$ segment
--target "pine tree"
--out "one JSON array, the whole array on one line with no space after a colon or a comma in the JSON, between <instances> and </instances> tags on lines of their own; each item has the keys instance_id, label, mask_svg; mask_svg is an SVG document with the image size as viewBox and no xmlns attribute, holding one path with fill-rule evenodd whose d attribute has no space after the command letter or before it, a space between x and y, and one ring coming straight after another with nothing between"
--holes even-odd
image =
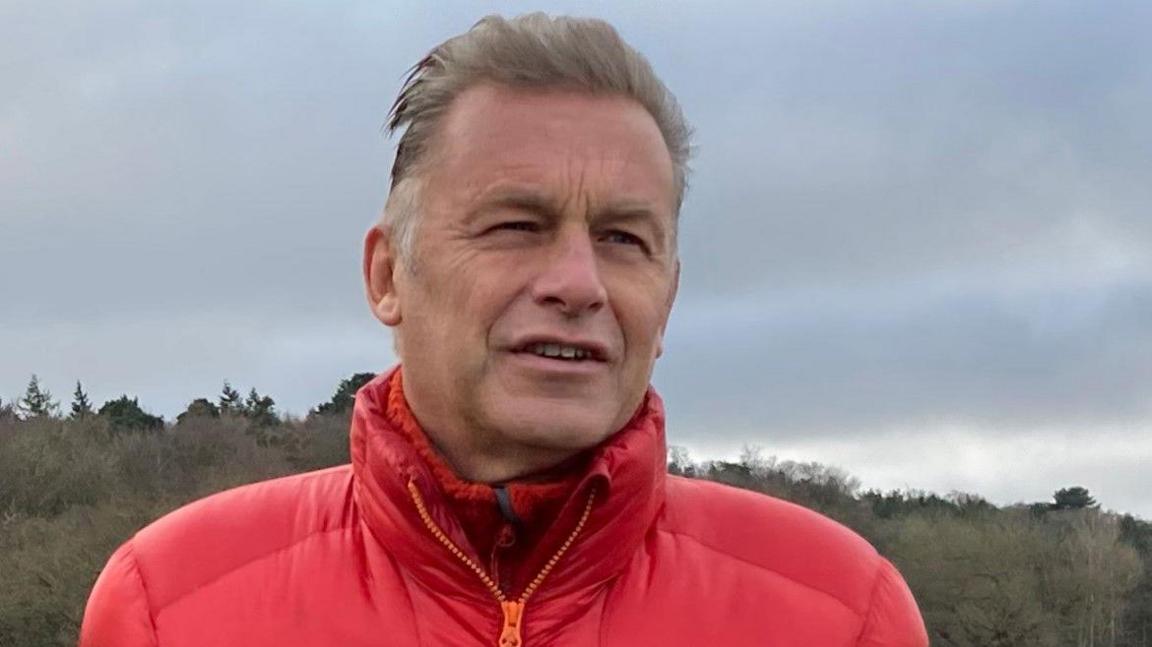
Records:
<instances>
[{"instance_id":1,"label":"pine tree","mask_svg":"<svg viewBox=\"0 0 1152 647\"><path fill-rule=\"evenodd\" d=\"M217 406L205 398L199 398L192 401L188 406L185 411L178 415L176 421L177 425L192 419L214 419L220 417L220 412Z\"/></svg>"},{"instance_id":2,"label":"pine tree","mask_svg":"<svg viewBox=\"0 0 1152 647\"><path fill-rule=\"evenodd\" d=\"M351 410L354 404L356 391L376 377L374 373L364 373L356 373L340 382L336 391L329 402L320 404L312 413L319 414L340 414Z\"/></svg>"},{"instance_id":3,"label":"pine tree","mask_svg":"<svg viewBox=\"0 0 1152 647\"><path fill-rule=\"evenodd\" d=\"M231 386L229 382L225 380L223 386L222 392L219 398L219 410L222 416L235 416L245 414L244 405L240 393Z\"/></svg>"},{"instance_id":4,"label":"pine tree","mask_svg":"<svg viewBox=\"0 0 1152 647\"><path fill-rule=\"evenodd\" d=\"M59 409L59 403L52 400L51 392L41 387L38 377L33 374L27 387L25 395L18 403L16 409L20 416L24 419L55 416Z\"/></svg>"},{"instance_id":5,"label":"pine tree","mask_svg":"<svg viewBox=\"0 0 1152 647\"><path fill-rule=\"evenodd\" d=\"M71 411L70 418L75 420L78 419L83 419L90 416L94 413L90 402L87 395L82 388L81 382L77 380L73 401L71 405Z\"/></svg>"},{"instance_id":6,"label":"pine tree","mask_svg":"<svg viewBox=\"0 0 1152 647\"><path fill-rule=\"evenodd\" d=\"M126 394L117 399L105 402L97 413L108 420L114 429L122 431L139 430L162 430L165 424L162 417L152 415L144 411L139 405L137 398L129 398Z\"/></svg>"},{"instance_id":7,"label":"pine tree","mask_svg":"<svg viewBox=\"0 0 1152 647\"><path fill-rule=\"evenodd\" d=\"M277 425L280 421L273 409L275 402L270 396L260 396L254 387L251 389L245 404L245 414L249 419L253 427L268 427Z\"/></svg>"},{"instance_id":8,"label":"pine tree","mask_svg":"<svg viewBox=\"0 0 1152 647\"><path fill-rule=\"evenodd\" d=\"M1053 496L1054 502L1050 507L1055 510L1067 510L1098 507L1098 505L1087 489L1081 486L1074 486L1057 490Z\"/></svg>"}]
</instances>

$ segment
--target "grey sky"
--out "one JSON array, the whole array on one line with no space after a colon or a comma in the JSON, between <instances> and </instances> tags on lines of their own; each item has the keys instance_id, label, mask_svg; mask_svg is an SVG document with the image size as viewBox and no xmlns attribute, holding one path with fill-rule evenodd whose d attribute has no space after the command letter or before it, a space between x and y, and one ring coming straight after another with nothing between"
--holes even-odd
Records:
<instances>
[{"instance_id":1,"label":"grey sky","mask_svg":"<svg viewBox=\"0 0 1152 647\"><path fill-rule=\"evenodd\" d=\"M508 14L535 8L605 17L654 62L696 127L695 173L683 216L681 292L655 381L668 402L671 439L704 457L734 454L746 442L788 458L837 463L872 486L976 491L1001 503L1045 498L1060 486L1084 484L1107 506L1152 517L1152 264L1152 8L1144 2L1036 2L543 3L499 5ZM275 3L20 2L0 4L0 277L0 398L17 397L34 371L61 397L81 378L97 403L126 391L169 418L195 397L216 395L222 379L271 394L285 411L299 413L327 398L342 376L391 365L390 339L366 310L359 281L360 238L383 204L392 149L379 130L404 72L428 48L496 7L489 3Z\"/></svg>"}]
</instances>

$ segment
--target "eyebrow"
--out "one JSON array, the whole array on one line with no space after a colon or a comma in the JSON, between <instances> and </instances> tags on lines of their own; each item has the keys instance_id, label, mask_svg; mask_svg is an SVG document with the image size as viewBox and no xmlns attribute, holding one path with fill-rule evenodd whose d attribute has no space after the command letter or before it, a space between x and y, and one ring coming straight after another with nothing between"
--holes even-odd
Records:
<instances>
[{"instance_id":1,"label":"eyebrow","mask_svg":"<svg viewBox=\"0 0 1152 647\"><path fill-rule=\"evenodd\" d=\"M655 211L645 204L635 203L622 203L614 205L610 205L599 212L603 218L615 221L626 221L649 220L656 224L660 219Z\"/></svg>"},{"instance_id":2,"label":"eyebrow","mask_svg":"<svg viewBox=\"0 0 1152 647\"><path fill-rule=\"evenodd\" d=\"M557 202L530 188L510 187L501 187L490 191L480 199L479 204L469 216L469 221L495 209L509 208L533 212L551 219L558 219L561 209ZM664 239L668 234L667 228L661 223L662 219L657 212L647 201L624 199L597 209L595 219L615 223L635 223L648 224L656 240L652 243L662 251L668 243ZM669 224L674 231L675 221Z\"/></svg>"},{"instance_id":3,"label":"eyebrow","mask_svg":"<svg viewBox=\"0 0 1152 647\"><path fill-rule=\"evenodd\" d=\"M475 212L478 214L493 208L510 207L539 212L549 215L556 215L561 209L557 202L534 190L522 188L499 188L489 192L481 198ZM613 220L631 220L646 219L659 220L656 211L644 200L623 200L609 205L597 210L597 215Z\"/></svg>"},{"instance_id":4,"label":"eyebrow","mask_svg":"<svg viewBox=\"0 0 1152 647\"><path fill-rule=\"evenodd\" d=\"M558 213L557 205L536 191L529 189L504 187L485 192L476 206L467 217L467 221L471 221L493 210L504 208L509 208L539 213L551 217L556 217Z\"/></svg>"},{"instance_id":5,"label":"eyebrow","mask_svg":"<svg viewBox=\"0 0 1152 647\"><path fill-rule=\"evenodd\" d=\"M482 200L480 210L488 209L494 207L511 207L535 211L553 213L559 211L555 202L534 191L521 189L505 189L496 191Z\"/></svg>"}]
</instances>

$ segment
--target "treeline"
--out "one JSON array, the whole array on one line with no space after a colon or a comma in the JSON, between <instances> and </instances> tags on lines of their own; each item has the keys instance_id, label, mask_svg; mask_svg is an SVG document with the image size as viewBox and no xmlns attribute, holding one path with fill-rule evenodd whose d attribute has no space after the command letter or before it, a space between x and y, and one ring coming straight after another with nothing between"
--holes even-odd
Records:
<instances>
[{"instance_id":1,"label":"treeline","mask_svg":"<svg viewBox=\"0 0 1152 647\"><path fill-rule=\"evenodd\" d=\"M342 381L333 397L299 420L276 413L274 400L251 389L246 398L226 382L217 399L197 398L171 424L143 409L136 398L123 395L95 408L79 383L70 407L63 407L34 375L24 396L13 402L0 402L0 646L38 647L52 645L75 646L88 592L111 551L142 526L187 502L234 486L348 462L348 418L356 389L373 376L362 372Z\"/></svg>"},{"instance_id":2,"label":"treeline","mask_svg":"<svg viewBox=\"0 0 1152 647\"><path fill-rule=\"evenodd\" d=\"M693 462L682 448L671 449L669 468L673 473L716 481L777 496L822 512L859 532L899 567L920 604L933 645L967 647L1152 647L1152 524L1132 516L1103 511L1085 487L1068 487L1055 491L1052 501L999 507L974 494L954 493L945 496L919 491L860 491L859 483L843 471L816 463L781 462L750 447L737 462Z\"/></svg>"},{"instance_id":3,"label":"treeline","mask_svg":"<svg viewBox=\"0 0 1152 647\"><path fill-rule=\"evenodd\" d=\"M20 400L0 404L0 646L75 645L87 593L110 552L138 528L188 501L240 484L348 462L348 418L356 389L373 376L362 372L341 382L332 398L298 419L278 414L273 399L252 389L244 396L226 382L217 397L196 399L171 423L147 412L127 394L94 408L78 383L70 406L65 410L35 377ZM693 461L683 449L670 450L669 471L764 492L819 510L862 533L902 570L919 601L934 645L975 647L1066 646L1152 647L1152 523L1102 510L1084 487L1057 490L1052 501L997 508L977 495L862 491L857 481L841 470L819 464L778 461L749 448L738 461Z\"/></svg>"},{"instance_id":4,"label":"treeline","mask_svg":"<svg viewBox=\"0 0 1152 647\"><path fill-rule=\"evenodd\" d=\"M164 418L149 413L140 406L137 398L124 395L106 402L98 409L94 408L80 381L76 383L69 411L63 414L61 405L33 373L23 396L14 402L6 403L0 398L0 421L61 419L84 421L94 418L105 423L110 431L155 431L165 428ZM175 419L176 426L193 419L238 418L245 419L247 431L256 435L264 442L278 442L277 426L292 420L275 412L275 402L270 396L262 395L253 387L245 398L226 379L216 402L204 397L194 399ZM309 412L308 416L340 413L351 409L357 390L373 378L374 373L355 373L339 383L335 393L329 401L320 404Z\"/></svg>"}]
</instances>

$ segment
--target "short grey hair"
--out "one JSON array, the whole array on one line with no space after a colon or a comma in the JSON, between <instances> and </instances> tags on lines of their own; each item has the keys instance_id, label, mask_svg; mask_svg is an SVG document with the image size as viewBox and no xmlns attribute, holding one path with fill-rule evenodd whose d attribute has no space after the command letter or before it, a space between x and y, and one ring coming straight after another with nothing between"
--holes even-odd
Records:
<instances>
[{"instance_id":1,"label":"short grey hair","mask_svg":"<svg viewBox=\"0 0 1152 647\"><path fill-rule=\"evenodd\" d=\"M674 96L656 75L646 59L624 41L610 24L602 20L531 13L510 19L492 15L482 18L468 31L443 42L426 55L410 71L390 111L385 130L391 135L403 128L391 174L391 190L380 224L391 226L391 237L402 259L411 263L421 185L420 164L426 161L439 122L457 96L477 83L490 82L518 88L543 89L568 89L595 94L623 96L639 102L653 118L662 135L673 164L677 215L687 187L691 131Z\"/></svg>"}]
</instances>

